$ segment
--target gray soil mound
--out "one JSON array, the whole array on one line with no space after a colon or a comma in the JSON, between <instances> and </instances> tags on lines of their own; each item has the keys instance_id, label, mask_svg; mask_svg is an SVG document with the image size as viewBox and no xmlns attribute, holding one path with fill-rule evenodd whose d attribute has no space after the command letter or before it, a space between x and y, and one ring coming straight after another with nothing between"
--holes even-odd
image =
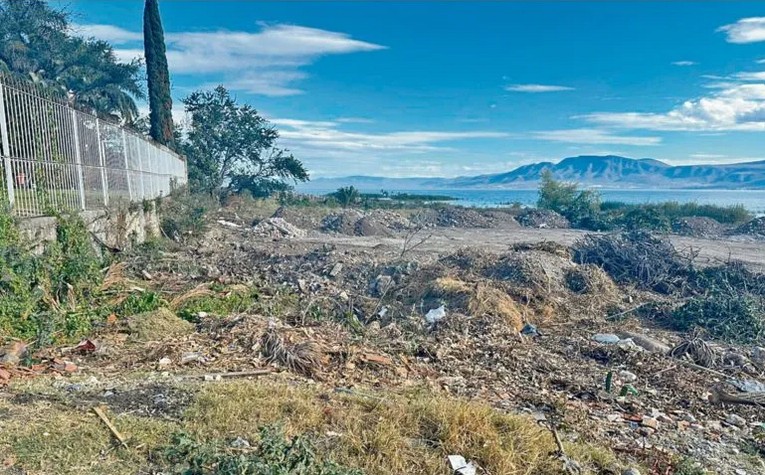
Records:
<instances>
[{"instance_id":1,"label":"gray soil mound","mask_svg":"<svg viewBox=\"0 0 765 475\"><path fill-rule=\"evenodd\" d=\"M471 228L488 228L496 226L497 220L474 209L449 206L435 209L429 209L424 211L417 216L416 221L421 224L428 227L448 227Z\"/></svg>"},{"instance_id":2,"label":"gray soil mound","mask_svg":"<svg viewBox=\"0 0 765 475\"><path fill-rule=\"evenodd\" d=\"M516 219L522 226L537 228L570 228L570 223L565 217L554 211L534 208L529 208L518 215Z\"/></svg>"},{"instance_id":3,"label":"gray soil mound","mask_svg":"<svg viewBox=\"0 0 765 475\"><path fill-rule=\"evenodd\" d=\"M312 213L308 210L294 207L289 207L281 206L273 213L272 218L281 218L290 223L300 228L307 230L314 230L320 228L321 224L321 218L316 213Z\"/></svg>"},{"instance_id":4,"label":"gray soil mound","mask_svg":"<svg viewBox=\"0 0 765 475\"><path fill-rule=\"evenodd\" d=\"M377 210L367 213L363 213L357 210L345 210L339 213L333 213L325 217L322 221L321 229L326 232L330 232L355 236L386 236L407 229L410 225L409 221L396 213L382 210Z\"/></svg>"},{"instance_id":5,"label":"gray soil mound","mask_svg":"<svg viewBox=\"0 0 765 475\"><path fill-rule=\"evenodd\" d=\"M714 219L706 217L686 217L675 220L672 224L672 228L674 233L686 236L706 238L716 238L722 236L725 230L724 226Z\"/></svg>"}]
</instances>

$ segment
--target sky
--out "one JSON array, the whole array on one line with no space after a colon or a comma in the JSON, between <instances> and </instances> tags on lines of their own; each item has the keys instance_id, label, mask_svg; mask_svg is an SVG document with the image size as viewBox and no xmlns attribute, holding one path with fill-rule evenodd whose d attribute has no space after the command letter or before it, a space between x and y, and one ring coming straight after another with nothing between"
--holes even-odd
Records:
<instances>
[{"instance_id":1,"label":"sky","mask_svg":"<svg viewBox=\"0 0 765 475\"><path fill-rule=\"evenodd\" d=\"M280 131L280 144L301 159L314 177L365 175L400 177L466 176L506 171L524 164L579 155L614 154L636 158L655 158L674 164L765 161L765 2L390 2L277 2L160 0L177 119L183 117L181 99L196 90L225 85L240 102L251 104ZM142 55L142 1L67 1L78 34L110 41L124 61Z\"/></svg>"}]
</instances>

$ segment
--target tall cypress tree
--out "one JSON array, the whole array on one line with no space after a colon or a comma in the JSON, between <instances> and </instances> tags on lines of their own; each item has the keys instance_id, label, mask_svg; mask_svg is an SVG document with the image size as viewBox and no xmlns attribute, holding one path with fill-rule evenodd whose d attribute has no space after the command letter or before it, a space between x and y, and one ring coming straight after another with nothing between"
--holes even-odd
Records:
<instances>
[{"instance_id":1,"label":"tall cypress tree","mask_svg":"<svg viewBox=\"0 0 765 475\"><path fill-rule=\"evenodd\" d=\"M159 11L158 0L146 0L144 14L144 41L146 65L147 69L150 115L150 134L153 139L172 148L174 143L172 116L172 100L170 92L170 84L163 30Z\"/></svg>"}]
</instances>

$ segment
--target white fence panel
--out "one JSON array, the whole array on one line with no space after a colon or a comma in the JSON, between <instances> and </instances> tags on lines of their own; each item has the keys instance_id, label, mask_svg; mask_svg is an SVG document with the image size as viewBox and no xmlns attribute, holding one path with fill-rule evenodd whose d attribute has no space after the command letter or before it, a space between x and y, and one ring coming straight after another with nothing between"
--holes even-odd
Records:
<instances>
[{"instance_id":1,"label":"white fence panel","mask_svg":"<svg viewBox=\"0 0 765 475\"><path fill-rule=\"evenodd\" d=\"M17 216L39 216L58 212L99 209L131 202L157 198L170 193L172 184L182 185L187 182L185 159L167 148L151 141L133 131L70 107L66 102L47 93L27 82L0 74L0 203L7 205Z\"/></svg>"}]
</instances>

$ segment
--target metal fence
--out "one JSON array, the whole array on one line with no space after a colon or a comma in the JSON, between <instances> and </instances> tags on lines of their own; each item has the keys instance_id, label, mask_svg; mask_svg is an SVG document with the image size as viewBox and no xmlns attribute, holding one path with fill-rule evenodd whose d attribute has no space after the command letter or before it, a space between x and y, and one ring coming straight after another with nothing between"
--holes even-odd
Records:
<instances>
[{"instance_id":1,"label":"metal fence","mask_svg":"<svg viewBox=\"0 0 765 475\"><path fill-rule=\"evenodd\" d=\"M0 154L2 158L0 169L0 203L7 203L16 216L39 216L57 212L99 209L120 204L156 198L169 193L175 184L185 184L187 180L186 164L183 158L165 147L150 141L137 133L69 106L66 101L52 96L33 84L0 74Z\"/></svg>"}]
</instances>

